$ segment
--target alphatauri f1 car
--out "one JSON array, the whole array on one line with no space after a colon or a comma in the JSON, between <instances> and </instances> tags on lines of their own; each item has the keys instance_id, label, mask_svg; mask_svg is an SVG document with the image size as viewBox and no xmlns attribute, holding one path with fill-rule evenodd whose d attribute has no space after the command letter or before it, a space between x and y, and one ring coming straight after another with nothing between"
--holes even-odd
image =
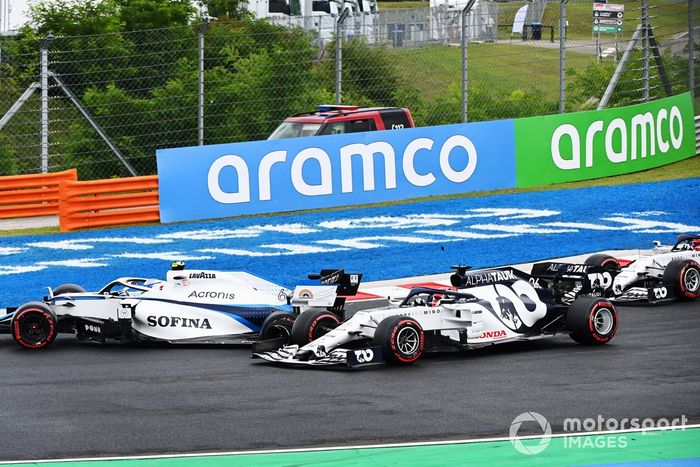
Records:
<instances>
[{"instance_id":1,"label":"alphatauri f1 car","mask_svg":"<svg viewBox=\"0 0 700 467\"><path fill-rule=\"evenodd\" d=\"M342 270L324 270L297 285L294 291L246 272L226 272L202 270L184 270L184 264L176 264L164 280L125 277L114 280L96 292L86 292L82 287L67 283L52 290L42 302L30 302L16 308L8 308L8 313L0 317L0 332L10 333L19 345L28 349L39 349L49 346L59 333L75 333L78 339L97 343L156 342L195 344L246 344L261 338L286 340L290 335L293 323L300 312L310 310L323 311L334 315L342 315L345 299L342 295L355 295L361 279L360 274L347 274Z\"/></svg>"},{"instance_id":2,"label":"alphatauri f1 car","mask_svg":"<svg viewBox=\"0 0 700 467\"><path fill-rule=\"evenodd\" d=\"M383 363L408 364L418 361L425 351L435 351L469 349L508 342L537 339L558 334L568 334L578 343L590 345L606 344L616 335L619 317L614 306L608 299L589 295L602 293L596 277L604 268L592 266L579 269L548 263L542 263L534 270L554 272L538 277L509 267L475 271L460 267L451 277L452 289L413 288L403 300L394 302L387 306L360 311L341 325L330 313L314 310L302 312L292 327L292 343L276 350L265 349L265 342L253 346L253 356L275 364L298 366L342 366L353 367Z\"/></svg>"},{"instance_id":3,"label":"alphatauri f1 car","mask_svg":"<svg viewBox=\"0 0 700 467\"><path fill-rule=\"evenodd\" d=\"M617 302L632 302L655 303L677 300L690 300L700 298L700 235L678 235L676 243L671 246L665 246L658 242L654 242L654 249L642 251L630 261L621 260L605 254L596 254L586 258L585 265L603 266L606 270L601 277L605 291L604 295Z\"/></svg>"}]
</instances>

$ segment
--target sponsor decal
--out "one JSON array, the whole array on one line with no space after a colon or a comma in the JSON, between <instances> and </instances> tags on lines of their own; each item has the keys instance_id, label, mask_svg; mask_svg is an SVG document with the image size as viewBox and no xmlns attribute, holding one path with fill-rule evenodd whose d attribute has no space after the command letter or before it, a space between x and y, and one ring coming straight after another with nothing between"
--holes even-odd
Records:
<instances>
[{"instance_id":1,"label":"sponsor decal","mask_svg":"<svg viewBox=\"0 0 700 467\"><path fill-rule=\"evenodd\" d=\"M622 163L639 158L657 155L657 149L660 154L666 154L672 146L676 150L681 147L683 140L683 118L678 106L672 106L669 113L665 108L659 109L655 116L650 112L634 114L630 119L616 118L606 126L604 120L597 120L588 126L583 141L575 125L567 124L560 125L554 131L551 141L552 160L560 170L573 170L582 168L581 145L582 140L585 156L584 167L594 167L593 143L597 133L605 139L605 155L611 163ZM561 148L572 156L566 159L562 154ZM664 134L669 134L668 140L664 140ZM647 145L648 138L650 142L649 149ZM626 143L631 141L630 148Z\"/></svg>"},{"instance_id":2,"label":"sponsor decal","mask_svg":"<svg viewBox=\"0 0 700 467\"><path fill-rule=\"evenodd\" d=\"M694 115L691 95L687 93L636 105L611 109L527 118L515 120L517 185L522 187L596 178L644 170L678 161L695 155Z\"/></svg>"},{"instance_id":3,"label":"sponsor decal","mask_svg":"<svg viewBox=\"0 0 700 467\"><path fill-rule=\"evenodd\" d=\"M354 354L359 364L360 363L366 363L371 362L374 358L374 353L372 349L364 349L362 350L358 350L354 351Z\"/></svg>"},{"instance_id":4,"label":"sponsor decal","mask_svg":"<svg viewBox=\"0 0 700 467\"><path fill-rule=\"evenodd\" d=\"M588 274L588 279L590 283L592 288L601 289L606 290L612 285L613 281L612 275L608 272L601 273L594 273Z\"/></svg>"},{"instance_id":5,"label":"sponsor decal","mask_svg":"<svg viewBox=\"0 0 700 467\"><path fill-rule=\"evenodd\" d=\"M502 271L491 271L474 274L465 275L463 279L463 287L469 287L492 283L507 281L515 281L517 278L512 270L506 270Z\"/></svg>"},{"instance_id":6,"label":"sponsor decal","mask_svg":"<svg viewBox=\"0 0 700 467\"><path fill-rule=\"evenodd\" d=\"M299 298L306 299L312 299L314 298L313 294L310 290L306 289L302 289L299 293Z\"/></svg>"},{"instance_id":7,"label":"sponsor decal","mask_svg":"<svg viewBox=\"0 0 700 467\"><path fill-rule=\"evenodd\" d=\"M496 331L484 331L479 337L479 339L492 338L496 338L507 337L507 334L505 330L498 330Z\"/></svg>"},{"instance_id":8,"label":"sponsor decal","mask_svg":"<svg viewBox=\"0 0 700 467\"><path fill-rule=\"evenodd\" d=\"M157 151L161 216L162 222L226 217L235 215L285 211L366 203L369 195L374 202L515 186L515 169L513 120L496 121L407 129L400 132L372 132L271 141L261 141L181 148L162 149ZM185 184L188 188L186 193L181 189Z\"/></svg>"},{"instance_id":9,"label":"sponsor decal","mask_svg":"<svg viewBox=\"0 0 700 467\"><path fill-rule=\"evenodd\" d=\"M235 300L235 293L228 292L206 291L192 291L188 296L188 298L198 298L202 299L207 298L213 299L228 300Z\"/></svg>"},{"instance_id":10,"label":"sponsor decal","mask_svg":"<svg viewBox=\"0 0 700 467\"><path fill-rule=\"evenodd\" d=\"M579 274L585 274L591 266L587 265L578 265L570 264L552 263L547 267L547 271L554 272L559 272Z\"/></svg>"},{"instance_id":11,"label":"sponsor decal","mask_svg":"<svg viewBox=\"0 0 700 467\"><path fill-rule=\"evenodd\" d=\"M202 272L198 272L200 273L190 273L189 276L190 279L216 279L216 274L212 273Z\"/></svg>"},{"instance_id":12,"label":"sponsor decal","mask_svg":"<svg viewBox=\"0 0 700 467\"><path fill-rule=\"evenodd\" d=\"M336 272L332 274L321 279L321 284L327 285L331 285L336 284L340 281L341 276L341 272Z\"/></svg>"},{"instance_id":13,"label":"sponsor decal","mask_svg":"<svg viewBox=\"0 0 700 467\"><path fill-rule=\"evenodd\" d=\"M212 328L208 319L172 317L168 316L147 316L147 322L150 327L176 327L187 328L212 329Z\"/></svg>"},{"instance_id":14,"label":"sponsor decal","mask_svg":"<svg viewBox=\"0 0 700 467\"><path fill-rule=\"evenodd\" d=\"M668 295L668 291L666 287L658 287L653 289L654 298L658 300L666 298Z\"/></svg>"}]
</instances>

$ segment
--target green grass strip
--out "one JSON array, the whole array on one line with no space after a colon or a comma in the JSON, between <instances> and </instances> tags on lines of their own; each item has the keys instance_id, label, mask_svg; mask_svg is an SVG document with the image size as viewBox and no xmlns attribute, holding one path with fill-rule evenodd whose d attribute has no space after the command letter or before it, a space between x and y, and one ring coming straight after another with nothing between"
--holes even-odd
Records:
<instances>
[{"instance_id":1,"label":"green grass strip","mask_svg":"<svg viewBox=\"0 0 700 467\"><path fill-rule=\"evenodd\" d=\"M334 466L343 467L377 465L385 466L398 465L442 466L449 465L572 466L629 462L648 462L700 458L700 428L671 431L633 432L607 435L575 436L552 438L551 443L542 453L535 455L520 454L509 441L492 441L457 444L402 447L350 449L318 451L159 458L57 462L28 464L33 466L100 467L132 467L203 467L236 466L256 467L271 466ZM524 440L525 445L534 446L538 440Z\"/></svg>"}]
</instances>

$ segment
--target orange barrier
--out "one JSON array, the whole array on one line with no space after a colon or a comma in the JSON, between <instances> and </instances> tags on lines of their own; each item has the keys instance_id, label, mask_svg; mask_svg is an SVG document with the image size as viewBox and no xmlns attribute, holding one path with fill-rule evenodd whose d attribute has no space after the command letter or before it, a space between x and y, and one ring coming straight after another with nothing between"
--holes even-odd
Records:
<instances>
[{"instance_id":1,"label":"orange barrier","mask_svg":"<svg viewBox=\"0 0 700 467\"><path fill-rule=\"evenodd\" d=\"M0 219L53 215L59 215L59 185L61 181L77 180L77 169L70 169L62 172L43 174L21 175L0 177Z\"/></svg>"},{"instance_id":2,"label":"orange barrier","mask_svg":"<svg viewBox=\"0 0 700 467\"><path fill-rule=\"evenodd\" d=\"M160 220L159 211L158 176L144 176L121 179L86 181L63 181L60 185L60 197L59 210L61 231L69 231L87 228L137 223L156 222Z\"/></svg>"}]
</instances>

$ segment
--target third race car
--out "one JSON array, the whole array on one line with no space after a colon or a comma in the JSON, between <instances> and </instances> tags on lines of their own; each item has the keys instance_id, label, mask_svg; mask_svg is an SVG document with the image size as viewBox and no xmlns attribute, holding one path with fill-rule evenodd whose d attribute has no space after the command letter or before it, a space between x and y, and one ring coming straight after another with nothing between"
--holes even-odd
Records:
<instances>
[{"instance_id":1,"label":"third race car","mask_svg":"<svg viewBox=\"0 0 700 467\"><path fill-rule=\"evenodd\" d=\"M585 265L603 266L606 270L601 278L605 291L604 295L618 302L660 303L676 300L692 300L700 297L700 235L683 234L678 236L674 245L665 246L656 240L653 249L641 251L629 260L622 260L606 254L596 254L586 258Z\"/></svg>"}]
</instances>

